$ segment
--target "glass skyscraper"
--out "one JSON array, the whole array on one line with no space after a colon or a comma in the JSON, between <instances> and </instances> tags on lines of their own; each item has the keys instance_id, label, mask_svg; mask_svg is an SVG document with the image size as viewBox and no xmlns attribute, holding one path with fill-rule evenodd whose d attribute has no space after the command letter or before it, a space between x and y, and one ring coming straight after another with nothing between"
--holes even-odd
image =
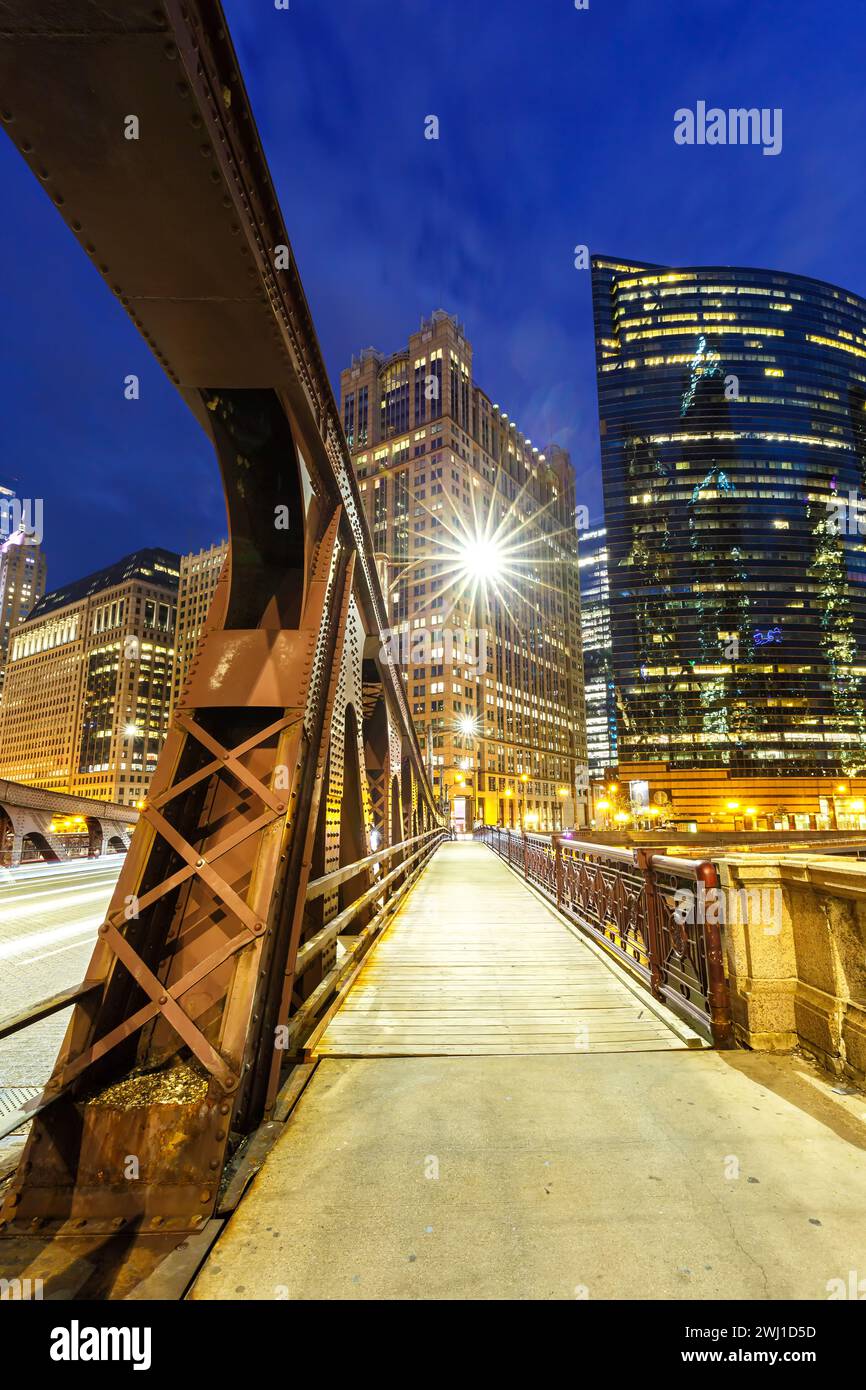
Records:
<instances>
[{"instance_id":1,"label":"glass skyscraper","mask_svg":"<svg viewBox=\"0 0 866 1390\"><path fill-rule=\"evenodd\" d=\"M866 766L866 507L861 508L866 460L866 301L842 289L794 274L728 267L670 268L594 257L593 294L611 613L612 660L618 706L619 762L665 762L676 768L720 767L737 776L853 774Z\"/></svg>"},{"instance_id":2,"label":"glass skyscraper","mask_svg":"<svg viewBox=\"0 0 866 1390\"><path fill-rule=\"evenodd\" d=\"M593 525L578 534L580 589L580 613L586 717L587 760L590 779L597 779L617 764L616 710L611 662L611 635L606 533L604 526Z\"/></svg>"}]
</instances>

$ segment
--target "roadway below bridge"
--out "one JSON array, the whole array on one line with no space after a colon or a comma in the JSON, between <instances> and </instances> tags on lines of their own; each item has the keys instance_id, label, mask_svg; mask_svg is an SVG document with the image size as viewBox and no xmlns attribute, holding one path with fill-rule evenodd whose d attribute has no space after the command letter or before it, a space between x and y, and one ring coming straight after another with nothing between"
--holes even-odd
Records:
<instances>
[{"instance_id":1,"label":"roadway below bridge","mask_svg":"<svg viewBox=\"0 0 866 1390\"><path fill-rule=\"evenodd\" d=\"M123 855L104 858L28 864L0 873L0 1018L14 1014L82 980L123 861ZM66 1010L0 1042L0 1114L17 1108L10 1093L23 1089L34 1095L49 1077L71 1012Z\"/></svg>"},{"instance_id":2,"label":"roadway below bridge","mask_svg":"<svg viewBox=\"0 0 866 1390\"><path fill-rule=\"evenodd\" d=\"M316 1042L321 1061L278 1142L216 1243L191 1292L194 1299L827 1299L830 1282L866 1265L866 1251L856 1235L866 1201L866 1101L797 1057L714 1051L699 1046L655 1005L643 1011L629 984L510 870L480 844L443 845L361 971L340 1012ZM447 941L448 971L437 960L439 939Z\"/></svg>"}]
</instances>

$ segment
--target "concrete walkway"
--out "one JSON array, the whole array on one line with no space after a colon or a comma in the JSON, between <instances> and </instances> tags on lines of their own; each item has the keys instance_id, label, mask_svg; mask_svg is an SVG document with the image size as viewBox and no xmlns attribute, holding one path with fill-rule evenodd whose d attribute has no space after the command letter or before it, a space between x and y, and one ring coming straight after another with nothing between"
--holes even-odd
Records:
<instances>
[{"instance_id":1,"label":"concrete walkway","mask_svg":"<svg viewBox=\"0 0 866 1390\"><path fill-rule=\"evenodd\" d=\"M826 1299L834 1280L866 1279L866 1096L852 1094L799 1058L689 1050L524 1052L483 1056L467 1043L469 1055L324 1057L272 1154L216 1244L190 1295L197 1299ZM414 908L425 890L432 913L437 873L456 861L447 845L411 897Z\"/></svg>"},{"instance_id":2,"label":"concrete walkway","mask_svg":"<svg viewBox=\"0 0 866 1390\"><path fill-rule=\"evenodd\" d=\"M193 1298L390 1299L669 1299L825 1299L830 1279L866 1278L866 1099L833 1095L831 1083L794 1058L684 1051L646 1054L446 1058L324 1060L286 1129L219 1241L195 1286Z\"/></svg>"}]
</instances>

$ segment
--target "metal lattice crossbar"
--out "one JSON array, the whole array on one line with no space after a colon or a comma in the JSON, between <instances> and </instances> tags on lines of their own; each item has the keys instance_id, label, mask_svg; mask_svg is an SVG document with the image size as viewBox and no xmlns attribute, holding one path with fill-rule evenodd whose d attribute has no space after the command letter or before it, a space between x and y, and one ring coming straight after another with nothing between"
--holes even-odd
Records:
<instances>
[{"instance_id":1,"label":"metal lattice crossbar","mask_svg":"<svg viewBox=\"0 0 866 1390\"><path fill-rule=\"evenodd\" d=\"M37 1006L43 1017L73 1005L52 1079L26 1109L32 1122L20 1168L0 1210L0 1238L102 1238L119 1232L177 1236L203 1229L216 1210L218 1185L237 1148L275 1116L307 1040L438 841L441 820L398 668L385 637L390 625L366 515L294 257L276 265L273 249L290 243L225 18L215 0L125 0L121 6L65 0L61 25L54 0L16 0L5 7L0 49L5 131L41 181L50 169L49 196L109 283L211 441L225 496L229 552L134 836L81 989ZM122 89L146 110L153 138L118 154L114 132L115 92ZM124 1164L135 1153L140 1176L128 1182ZM207 245L207 257L189 257L191 243Z\"/></svg>"},{"instance_id":2,"label":"metal lattice crossbar","mask_svg":"<svg viewBox=\"0 0 866 1390\"><path fill-rule=\"evenodd\" d=\"M731 1046L733 1038L729 993L725 976L720 927L713 910L706 910L719 886L715 867L711 862L683 859L639 849L604 846L559 835L549 837L487 826L478 836L506 862L551 899L560 911L626 966L656 997L722 1048Z\"/></svg>"}]
</instances>

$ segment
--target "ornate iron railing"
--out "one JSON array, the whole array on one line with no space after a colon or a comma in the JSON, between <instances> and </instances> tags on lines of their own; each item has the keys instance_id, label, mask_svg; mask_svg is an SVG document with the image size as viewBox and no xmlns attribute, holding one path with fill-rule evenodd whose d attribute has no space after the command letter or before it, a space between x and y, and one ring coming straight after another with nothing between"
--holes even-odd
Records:
<instances>
[{"instance_id":1,"label":"ornate iron railing","mask_svg":"<svg viewBox=\"0 0 866 1390\"><path fill-rule=\"evenodd\" d=\"M720 888L713 863L669 856L644 848L604 846L562 835L542 836L487 826L477 835L511 866L546 894L571 921L600 943L665 1004L722 1048L732 1046L733 1032L721 937Z\"/></svg>"}]
</instances>

